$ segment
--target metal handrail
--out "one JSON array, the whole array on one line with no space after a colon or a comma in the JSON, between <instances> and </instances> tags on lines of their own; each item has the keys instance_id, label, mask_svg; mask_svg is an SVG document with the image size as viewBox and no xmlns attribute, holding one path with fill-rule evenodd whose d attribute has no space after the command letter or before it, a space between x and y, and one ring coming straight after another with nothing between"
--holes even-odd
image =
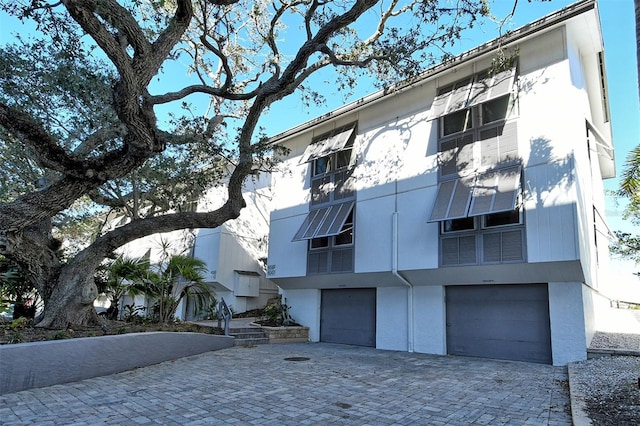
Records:
<instances>
[{"instance_id":1,"label":"metal handrail","mask_svg":"<svg viewBox=\"0 0 640 426\"><path fill-rule=\"evenodd\" d=\"M230 323L232 316L232 312L224 300L224 298L221 298L221 301L218 306L218 328L223 328L221 323L224 318L224 334L228 336L230 333Z\"/></svg>"}]
</instances>

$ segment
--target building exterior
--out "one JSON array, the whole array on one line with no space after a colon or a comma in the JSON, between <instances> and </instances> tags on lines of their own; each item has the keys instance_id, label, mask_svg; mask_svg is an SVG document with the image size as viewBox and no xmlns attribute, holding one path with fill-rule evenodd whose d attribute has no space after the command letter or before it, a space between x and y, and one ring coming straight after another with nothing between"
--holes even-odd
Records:
<instances>
[{"instance_id":1,"label":"building exterior","mask_svg":"<svg viewBox=\"0 0 640 426\"><path fill-rule=\"evenodd\" d=\"M262 174L246 182L243 192L247 205L237 219L229 221L216 228L208 229L191 229L151 235L128 244L121 249L122 254L131 258L148 258L152 265L160 263L166 251L172 254L188 254L205 262L207 267L205 281L213 291L218 302L223 298L236 314L255 309L263 308L269 300L278 294L278 287L266 277L264 262L267 254L268 220L272 195L269 175ZM217 187L209 190L204 197L192 206L196 210L209 211L221 206L226 199L226 187ZM179 306L175 316L183 320L203 319L212 312L196 309L196 305L192 299L186 299ZM154 301L142 295L134 298L127 296L121 300L120 312L125 313L124 306L128 305L144 307L146 311L153 305Z\"/></svg>"},{"instance_id":2,"label":"building exterior","mask_svg":"<svg viewBox=\"0 0 640 426\"><path fill-rule=\"evenodd\" d=\"M310 340L370 346L383 349L521 360L561 365L586 358L586 349L593 335L608 256L602 180L615 175L608 109L602 39L596 1L588 0L577 3L425 72L418 78L355 102L273 138L273 142L290 148L281 173L274 174L267 275L281 290L296 321L310 327Z\"/></svg>"}]
</instances>

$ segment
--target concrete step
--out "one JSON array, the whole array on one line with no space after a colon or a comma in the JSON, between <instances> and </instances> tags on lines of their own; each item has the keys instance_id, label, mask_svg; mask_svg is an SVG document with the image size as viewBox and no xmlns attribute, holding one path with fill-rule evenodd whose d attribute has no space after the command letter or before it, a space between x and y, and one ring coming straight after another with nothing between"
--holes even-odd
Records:
<instances>
[{"instance_id":1,"label":"concrete step","mask_svg":"<svg viewBox=\"0 0 640 426\"><path fill-rule=\"evenodd\" d=\"M261 344L269 344L269 338L265 337L263 338L254 338L240 339L236 338L234 341L234 346L251 346Z\"/></svg>"},{"instance_id":2,"label":"concrete step","mask_svg":"<svg viewBox=\"0 0 640 426\"><path fill-rule=\"evenodd\" d=\"M230 330L230 334L244 333L247 332L262 332L262 329L259 327L236 327L238 328L231 327Z\"/></svg>"},{"instance_id":3,"label":"concrete step","mask_svg":"<svg viewBox=\"0 0 640 426\"><path fill-rule=\"evenodd\" d=\"M268 336L262 331L254 331L252 332L230 332L230 335L236 338L237 339L243 339L260 338L264 338Z\"/></svg>"},{"instance_id":4,"label":"concrete step","mask_svg":"<svg viewBox=\"0 0 640 426\"><path fill-rule=\"evenodd\" d=\"M234 346L244 346L262 344L269 344L269 339L266 334L261 328L257 327L240 327L236 328L230 328L230 335L234 337Z\"/></svg>"}]
</instances>

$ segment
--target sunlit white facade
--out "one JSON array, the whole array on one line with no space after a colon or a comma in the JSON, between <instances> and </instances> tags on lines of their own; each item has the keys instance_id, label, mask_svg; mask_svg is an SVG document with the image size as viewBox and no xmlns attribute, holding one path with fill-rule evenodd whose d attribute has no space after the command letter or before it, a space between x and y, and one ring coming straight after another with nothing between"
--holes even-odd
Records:
<instances>
[{"instance_id":1,"label":"sunlit white facade","mask_svg":"<svg viewBox=\"0 0 640 426\"><path fill-rule=\"evenodd\" d=\"M268 222L272 192L269 174L261 174L246 181L243 193L247 205L237 219L229 221L216 228L206 229L190 229L161 234L154 234L128 244L121 249L122 254L131 258L147 258L152 265L161 263L167 256L176 254L189 255L201 260L206 263L205 281L213 291L218 302L223 299L236 314L264 307L270 299L278 295L278 287L265 276L265 264L269 226ZM226 187L220 186L209 190L192 208L198 211L210 211L221 206L226 200ZM211 313L203 309L197 309L194 301L189 299L181 302L176 313L179 319L188 320L205 318ZM120 313L127 314L126 304L145 308L137 313L144 316L154 301L143 296L132 298L126 296L121 302Z\"/></svg>"},{"instance_id":2,"label":"sunlit white facade","mask_svg":"<svg viewBox=\"0 0 640 426\"><path fill-rule=\"evenodd\" d=\"M586 348L592 337L608 259L608 230L604 217L603 179L615 176L601 32L595 1L583 1L511 33L501 42L490 42L426 72L417 80L368 97L275 137L274 142L291 149L279 173L273 174L267 276L281 288L296 321L310 327L310 340L364 345L384 349L523 360L561 365L586 358ZM499 53L505 53L508 60L495 62Z\"/></svg>"}]
</instances>

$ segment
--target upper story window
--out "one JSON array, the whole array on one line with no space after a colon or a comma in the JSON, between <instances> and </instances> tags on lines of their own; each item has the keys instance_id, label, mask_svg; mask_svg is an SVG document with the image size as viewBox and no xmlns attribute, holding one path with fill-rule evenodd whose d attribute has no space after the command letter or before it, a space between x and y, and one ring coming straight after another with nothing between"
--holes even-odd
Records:
<instances>
[{"instance_id":1,"label":"upper story window","mask_svg":"<svg viewBox=\"0 0 640 426\"><path fill-rule=\"evenodd\" d=\"M349 146L338 152L313 160L312 171L312 176L314 177L332 172L349 167L351 164L351 158L352 150Z\"/></svg>"},{"instance_id":2,"label":"upper story window","mask_svg":"<svg viewBox=\"0 0 640 426\"><path fill-rule=\"evenodd\" d=\"M327 204L355 197L354 181L351 177L353 171L352 148L355 137L355 131L356 123L352 123L345 126L339 127L314 139L303 155L303 161L310 163L311 185L311 206L317 206Z\"/></svg>"},{"instance_id":3,"label":"upper story window","mask_svg":"<svg viewBox=\"0 0 640 426\"><path fill-rule=\"evenodd\" d=\"M521 168L518 156L517 131L516 120L510 120L516 107L511 92L515 77L515 69L494 73L483 72L440 89L432 107L432 118L437 119L438 127L439 167L439 186L429 222L440 222L439 257L441 266L454 266L525 261L524 226L524 217L518 203L521 191Z\"/></svg>"},{"instance_id":4,"label":"upper story window","mask_svg":"<svg viewBox=\"0 0 640 426\"><path fill-rule=\"evenodd\" d=\"M440 89L433 103L431 117L438 120L439 168L439 175L442 180L458 177L469 176L483 170L518 163L517 129L516 122L512 119L516 105L511 93L515 78L515 68L495 73L483 72Z\"/></svg>"},{"instance_id":5,"label":"upper story window","mask_svg":"<svg viewBox=\"0 0 640 426\"><path fill-rule=\"evenodd\" d=\"M315 274L346 272L353 271L354 241L354 225L355 189L352 175L354 168L352 160L352 148L356 132L356 123L351 123L315 138L305 151L301 162L309 163L311 187L310 196L310 210L302 225L294 237L293 241L308 240L308 251L307 274Z\"/></svg>"}]
</instances>

